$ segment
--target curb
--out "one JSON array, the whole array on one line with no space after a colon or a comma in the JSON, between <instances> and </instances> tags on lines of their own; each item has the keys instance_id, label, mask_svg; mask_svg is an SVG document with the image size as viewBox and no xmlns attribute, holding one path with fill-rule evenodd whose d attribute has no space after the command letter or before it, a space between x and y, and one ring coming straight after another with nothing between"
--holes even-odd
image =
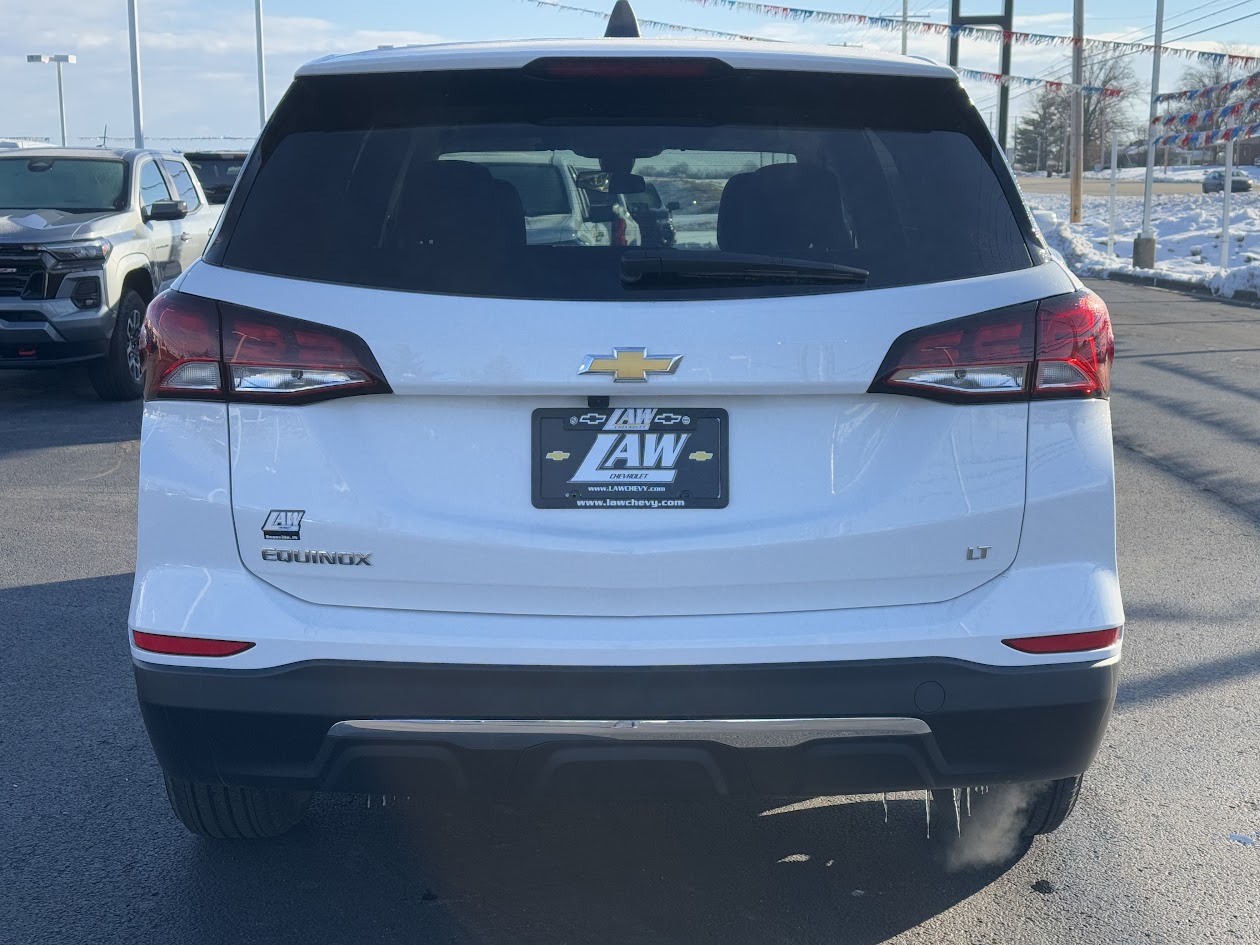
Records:
<instances>
[{"instance_id":1,"label":"curb","mask_svg":"<svg viewBox=\"0 0 1260 945\"><path fill-rule=\"evenodd\" d=\"M1207 298L1226 304L1234 304L1247 307L1260 307L1260 293L1249 290L1237 290L1232 297L1225 297L1215 293L1206 284L1189 282L1157 276L1149 276L1115 272L1106 272L1094 275L1087 275L1081 277L1175 291Z\"/></svg>"}]
</instances>

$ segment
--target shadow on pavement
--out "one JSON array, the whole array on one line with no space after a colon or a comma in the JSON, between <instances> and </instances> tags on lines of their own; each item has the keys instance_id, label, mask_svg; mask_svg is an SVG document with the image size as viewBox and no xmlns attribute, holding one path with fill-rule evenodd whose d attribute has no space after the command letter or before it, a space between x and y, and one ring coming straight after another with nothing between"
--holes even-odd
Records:
<instances>
[{"instance_id":1,"label":"shadow on pavement","mask_svg":"<svg viewBox=\"0 0 1260 945\"><path fill-rule=\"evenodd\" d=\"M87 379L86 369L78 367L50 369L0 371L0 456L18 451L81 444L112 443L139 438L142 408L140 401L110 403L99 400Z\"/></svg>"},{"instance_id":2,"label":"shadow on pavement","mask_svg":"<svg viewBox=\"0 0 1260 945\"><path fill-rule=\"evenodd\" d=\"M380 799L338 796L317 802L310 823L272 846L219 846L189 840L183 853L184 871L169 880L198 895L184 925L170 928L174 939L224 942L239 922L255 930L260 942L341 942L616 943L620 945L679 943L836 943L876 945L953 907L1001 877L1015 862L952 873L946 865L948 841L926 839L921 801L893 801L887 826L879 801L844 803L760 817L766 806L733 800L677 805L547 803L513 811L485 801L412 802L381 810Z\"/></svg>"}]
</instances>

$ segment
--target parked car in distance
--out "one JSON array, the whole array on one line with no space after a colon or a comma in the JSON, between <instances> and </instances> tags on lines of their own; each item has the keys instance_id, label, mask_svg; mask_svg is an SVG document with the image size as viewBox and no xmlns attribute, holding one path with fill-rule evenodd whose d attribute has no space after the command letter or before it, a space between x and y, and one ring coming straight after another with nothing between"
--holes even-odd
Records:
<instances>
[{"instance_id":1,"label":"parked car in distance","mask_svg":"<svg viewBox=\"0 0 1260 945\"><path fill-rule=\"evenodd\" d=\"M676 232L671 213L681 208L676 200L664 205L656 185L647 181L644 192L626 195L630 211L641 230L642 245L649 247L658 246L673 246L676 242Z\"/></svg>"},{"instance_id":2,"label":"parked car in distance","mask_svg":"<svg viewBox=\"0 0 1260 945\"><path fill-rule=\"evenodd\" d=\"M441 160L470 162L485 167L498 182L510 185L519 199L524 216L526 245L561 245L604 246L615 245L611 214L598 211L592 216L590 198L577 184L578 170L574 165L577 155L553 151L521 151L517 152L455 152L441 155Z\"/></svg>"},{"instance_id":3,"label":"parked car in distance","mask_svg":"<svg viewBox=\"0 0 1260 945\"><path fill-rule=\"evenodd\" d=\"M150 150L120 150L45 148L0 151L0 368L27 368L87 363L93 388L104 400L138 399L142 391L138 342L145 306L202 254L219 212L210 207L184 156Z\"/></svg>"},{"instance_id":4,"label":"parked car in distance","mask_svg":"<svg viewBox=\"0 0 1260 945\"><path fill-rule=\"evenodd\" d=\"M1203 193L1223 192L1224 188L1225 173L1221 170L1216 170L1205 175L1203 183ZM1250 176L1240 170L1235 170L1232 175L1231 192L1249 192L1254 188Z\"/></svg>"},{"instance_id":5,"label":"parked car in distance","mask_svg":"<svg viewBox=\"0 0 1260 945\"><path fill-rule=\"evenodd\" d=\"M174 812L191 832L216 839L274 837L298 823L314 791L416 795L434 806L453 793L800 797L916 790L952 832L962 790L985 786L974 816L1004 808L1003 838L1049 833L1070 814L1111 715L1122 647L1109 393L1114 344L1107 306L1045 247L988 128L953 69L928 61L840 47L609 38L405 47L326 57L302 67L265 128L205 257L148 307L135 588L128 620L138 700ZM716 199L710 244L645 248L625 198L644 191L644 172L677 167L678 190ZM584 244L573 211L584 202L622 233ZM566 239L529 237L529 211L570 228Z\"/></svg>"},{"instance_id":6,"label":"parked car in distance","mask_svg":"<svg viewBox=\"0 0 1260 945\"><path fill-rule=\"evenodd\" d=\"M205 193L209 203L219 205L225 204L247 156L245 151L188 151L183 154L192 166Z\"/></svg>"}]
</instances>

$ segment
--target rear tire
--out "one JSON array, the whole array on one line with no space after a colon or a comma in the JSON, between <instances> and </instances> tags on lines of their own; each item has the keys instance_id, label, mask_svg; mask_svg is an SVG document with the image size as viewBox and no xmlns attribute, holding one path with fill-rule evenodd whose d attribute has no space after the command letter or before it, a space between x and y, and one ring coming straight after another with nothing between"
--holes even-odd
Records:
<instances>
[{"instance_id":1,"label":"rear tire","mask_svg":"<svg viewBox=\"0 0 1260 945\"><path fill-rule=\"evenodd\" d=\"M1023 836L1030 837L1051 833L1061 826L1074 809L1079 798L1083 776L1075 776L1029 786L1034 792L1031 803L1027 810L1027 820L1023 830Z\"/></svg>"},{"instance_id":2,"label":"rear tire","mask_svg":"<svg viewBox=\"0 0 1260 945\"><path fill-rule=\"evenodd\" d=\"M105 357L92 363L89 372L91 384L100 398L107 401L124 401L138 399L143 394L143 381L139 357L139 338L146 307L145 299L134 289L126 289L120 301L114 328Z\"/></svg>"},{"instance_id":3,"label":"rear tire","mask_svg":"<svg viewBox=\"0 0 1260 945\"><path fill-rule=\"evenodd\" d=\"M214 839L264 839L279 836L294 827L303 817L310 800L310 793L203 784L165 775L166 792L172 810L188 830L198 836Z\"/></svg>"}]
</instances>

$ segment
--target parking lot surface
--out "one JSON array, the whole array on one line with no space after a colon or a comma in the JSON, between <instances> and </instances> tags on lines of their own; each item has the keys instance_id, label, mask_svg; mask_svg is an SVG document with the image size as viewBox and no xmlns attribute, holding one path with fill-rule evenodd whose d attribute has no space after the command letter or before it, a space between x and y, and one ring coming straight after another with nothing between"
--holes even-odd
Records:
<instances>
[{"instance_id":1,"label":"parking lot surface","mask_svg":"<svg viewBox=\"0 0 1260 945\"><path fill-rule=\"evenodd\" d=\"M825 799L778 809L743 801L675 805L558 803L513 810L496 804L335 796L317 799L305 824L270 843L214 844L188 836L171 815L134 701L125 633L133 560L140 405L99 403L79 373L0 373L0 850L0 943L162 943L465 943L724 943L995 943L1182 943L1260 942L1260 849L1229 838L1260 833L1260 364L1260 311L1158 290L1099 283L1117 325L1114 407L1122 570L1128 619L1121 687L1114 719L1077 811L1059 832L1009 856L986 848L963 821L963 841L926 838L922 800L899 795L890 800L887 824L879 798Z\"/></svg>"}]
</instances>

